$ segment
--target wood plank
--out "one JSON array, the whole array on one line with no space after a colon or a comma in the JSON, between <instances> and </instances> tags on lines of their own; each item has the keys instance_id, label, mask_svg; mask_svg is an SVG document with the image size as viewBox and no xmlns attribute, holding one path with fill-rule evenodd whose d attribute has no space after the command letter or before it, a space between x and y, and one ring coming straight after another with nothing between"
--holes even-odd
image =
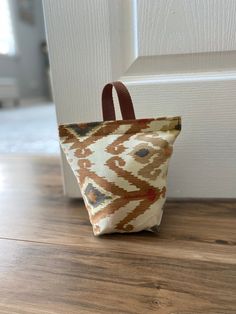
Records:
<instances>
[{"instance_id":1,"label":"wood plank","mask_svg":"<svg viewBox=\"0 0 236 314\"><path fill-rule=\"evenodd\" d=\"M159 234L144 232L133 234L120 235L116 234L94 238L85 208L81 200L70 200L63 196L59 160L55 158L39 157L15 157L7 156L0 159L0 313L133 313L236 313L236 258L235 241L236 201L196 201L192 200L180 201L169 200L166 205L161 229Z\"/></svg>"},{"instance_id":2,"label":"wood plank","mask_svg":"<svg viewBox=\"0 0 236 314\"><path fill-rule=\"evenodd\" d=\"M44 313L62 313L110 313L154 313L158 310L162 313L235 313L235 301L234 294L235 290L236 270L232 264L204 262L195 260L183 260L181 256L174 258L146 255L141 248L135 253L124 250L117 253L106 248L107 238L101 250L86 247L86 243L82 248L74 246L58 245L50 245L26 242L5 240L0 240L1 252L0 263L1 267L0 284L1 291L0 310L9 304L15 310L24 308L25 313L39 310Z\"/></svg>"},{"instance_id":3,"label":"wood plank","mask_svg":"<svg viewBox=\"0 0 236 314\"><path fill-rule=\"evenodd\" d=\"M1 214L0 237L7 238L11 237L26 240L31 239L43 242L66 243L76 244L80 238L91 236L92 231L88 219L88 215L81 201L77 200L71 200L63 196L59 159L55 158L37 157L39 158L13 157L1 157L0 161L1 171L1 187L0 191L1 205ZM235 224L236 202L223 200L219 201L210 201L206 202L196 201L168 201L166 205L161 228L158 238L173 240L192 240L200 242L235 244L236 236ZM17 224L12 229L12 221L17 218ZM156 241L156 235L149 235L149 237ZM145 233L144 238L148 236ZM128 237L133 238L130 234ZM141 234L138 238L142 238Z\"/></svg>"}]
</instances>

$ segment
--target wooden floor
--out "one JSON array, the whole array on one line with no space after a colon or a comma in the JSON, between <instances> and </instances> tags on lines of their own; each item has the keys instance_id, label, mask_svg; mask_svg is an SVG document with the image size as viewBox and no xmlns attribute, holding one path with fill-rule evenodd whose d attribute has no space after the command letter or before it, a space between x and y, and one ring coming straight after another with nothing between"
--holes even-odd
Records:
<instances>
[{"instance_id":1,"label":"wooden floor","mask_svg":"<svg viewBox=\"0 0 236 314\"><path fill-rule=\"evenodd\" d=\"M81 201L70 200L63 197L59 161L55 158L0 157L0 313L64 313L68 314L73 313L177 313L211 313L236 314L236 201L171 201L167 202L159 235L146 232L127 235L111 235L100 237L93 236L86 211Z\"/></svg>"}]
</instances>

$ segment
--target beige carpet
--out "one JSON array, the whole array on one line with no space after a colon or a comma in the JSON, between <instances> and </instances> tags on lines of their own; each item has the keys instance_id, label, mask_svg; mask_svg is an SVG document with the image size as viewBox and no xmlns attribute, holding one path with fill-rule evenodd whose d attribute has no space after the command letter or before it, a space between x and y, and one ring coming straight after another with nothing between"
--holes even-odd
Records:
<instances>
[{"instance_id":1,"label":"beige carpet","mask_svg":"<svg viewBox=\"0 0 236 314\"><path fill-rule=\"evenodd\" d=\"M35 104L31 106L22 106L15 108L0 108L0 154L16 153L21 154L27 153L34 154L46 154L59 155L59 146L58 141L55 108L54 103L43 103L41 104Z\"/></svg>"}]
</instances>

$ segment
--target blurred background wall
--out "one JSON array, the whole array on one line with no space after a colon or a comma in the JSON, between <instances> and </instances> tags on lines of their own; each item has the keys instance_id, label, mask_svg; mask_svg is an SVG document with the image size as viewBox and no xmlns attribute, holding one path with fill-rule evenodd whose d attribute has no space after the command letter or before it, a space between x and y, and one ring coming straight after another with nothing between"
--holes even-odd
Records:
<instances>
[{"instance_id":1,"label":"blurred background wall","mask_svg":"<svg viewBox=\"0 0 236 314\"><path fill-rule=\"evenodd\" d=\"M50 154L59 155L59 149L55 108L51 95L50 80L50 69L48 57L44 23L43 9L41 0L0 0L0 154L34 154L41 155Z\"/></svg>"},{"instance_id":2,"label":"blurred background wall","mask_svg":"<svg viewBox=\"0 0 236 314\"><path fill-rule=\"evenodd\" d=\"M40 97L48 97L49 93L48 81L44 58L40 48L42 42L45 41L45 33L42 4L41 0L34 1L30 2L33 6L33 20L30 22L24 21L20 15L20 5L22 5L21 1L17 0L8 1L15 40L16 50L15 55L8 55L0 54L0 79L10 79L14 78L16 80L20 99Z\"/></svg>"}]
</instances>

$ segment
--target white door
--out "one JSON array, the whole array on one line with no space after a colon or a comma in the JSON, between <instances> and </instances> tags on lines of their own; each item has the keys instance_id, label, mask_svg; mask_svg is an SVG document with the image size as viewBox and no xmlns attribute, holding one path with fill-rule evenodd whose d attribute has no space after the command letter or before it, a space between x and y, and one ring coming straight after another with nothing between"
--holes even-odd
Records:
<instances>
[{"instance_id":1,"label":"white door","mask_svg":"<svg viewBox=\"0 0 236 314\"><path fill-rule=\"evenodd\" d=\"M103 85L110 81L119 79L126 83L132 95L137 118L155 117L169 115L181 115L183 122L182 132L176 142L169 172L169 197L236 197L236 40L236 0L78 0L44 0L44 6L53 84L54 97L57 113L58 123L83 122L101 120L101 107L100 98ZM65 191L68 196L75 197L79 195L78 186L63 156Z\"/></svg>"}]
</instances>

